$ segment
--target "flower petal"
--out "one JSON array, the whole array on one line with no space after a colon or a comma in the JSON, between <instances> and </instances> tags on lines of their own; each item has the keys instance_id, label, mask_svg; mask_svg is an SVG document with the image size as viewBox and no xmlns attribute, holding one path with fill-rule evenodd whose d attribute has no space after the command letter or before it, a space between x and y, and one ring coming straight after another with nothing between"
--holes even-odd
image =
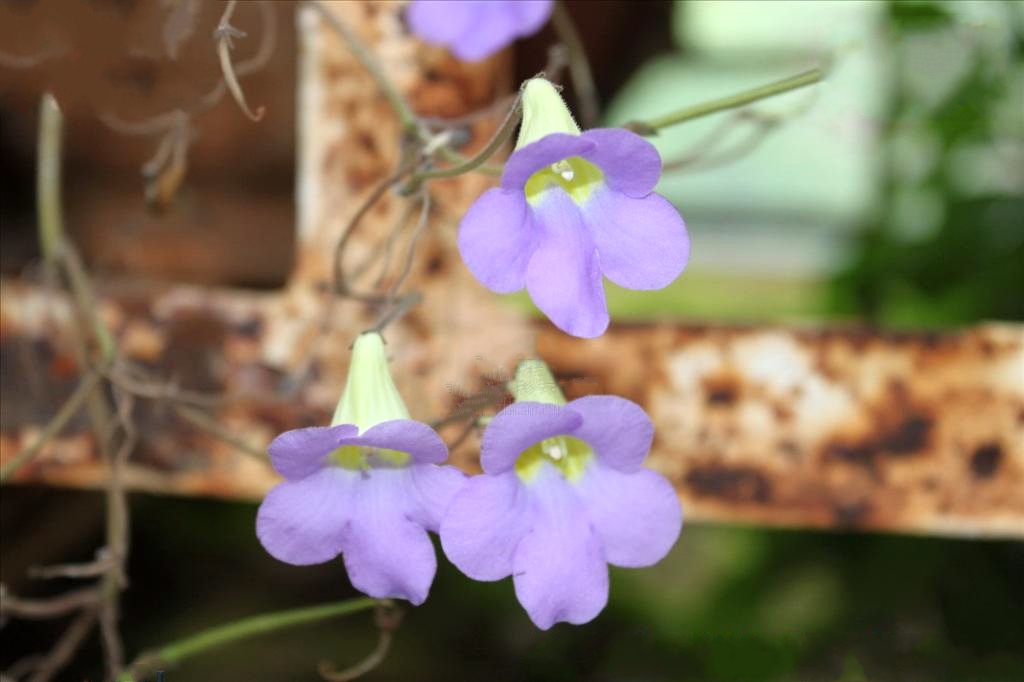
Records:
<instances>
[{"instance_id":1,"label":"flower petal","mask_svg":"<svg viewBox=\"0 0 1024 682\"><path fill-rule=\"evenodd\" d=\"M358 514L353 516L343 549L344 560L352 586L370 596L380 598L403 598L417 606L426 600L436 569L436 558L433 546L424 528L407 517L406 510L409 504L411 479L405 469L390 470L372 469L366 472L357 489Z\"/></svg>"},{"instance_id":2,"label":"flower petal","mask_svg":"<svg viewBox=\"0 0 1024 682\"><path fill-rule=\"evenodd\" d=\"M629 474L593 462L574 486L587 511L588 517L602 539L606 558L613 565L633 568L653 565L665 557L678 538L682 525L682 510L677 494L668 480L655 472L644 469Z\"/></svg>"},{"instance_id":3,"label":"flower petal","mask_svg":"<svg viewBox=\"0 0 1024 682\"><path fill-rule=\"evenodd\" d=\"M595 148L585 154L585 158L599 167L604 174L606 184L613 190L637 198L642 198L652 191L660 178L662 167L662 161L659 153L653 144L636 134L621 128L590 129L583 133L583 137L596 143Z\"/></svg>"},{"instance_id":4,"label":"flower petal","mask_svg":"<svg viewBox=\"0 0 1024 682\"><path fill-rule=\"evenodd\" d=\"M460 254L467 267L479 281L494 292L504 294L520 290L525 286L526 268L533 250L533 232L525 198L521 190L512 191L493 188L484 193L472 204L460 223L457 242Z\"/></svg>"},{"instance_id":5,"label":"flower petal","mask_svg":"<svg viewBox=\"0 0 1024 682\"><path fill-rule=\"evenodd\" d=\"M516 402L497 413L485 430L481 445L481 465L486 474L499 474L511 470L520 454L531 446L549 437L573 433L583 421L581 415L562 406L532 402Z\"/></svg>"},{"instance_id":6,"label":"flower petal","mask_svg":"<svg viewBox=\"0 0 1024 682\"><path fill-rule=\"evenodd\" d=\"M609 323L609 318L597 252L584 226L577 205L561 190L554 189L546 192L540 204L533 208L536 223L540 228L540 240L527 268L526 284L532 299L539 309L544 312L557 327L567 333L582 338L594 338L604 333Z\"/></svg>"},{"instance_id":7,"label":"flower petal","mask_svg":"<svg viewBox=\"0 0 1024 682\"><path fill-rule=\"evenodd\" d=\"M462 0L419 0L411 3L407 8L405 17L411 31L420 39L431 43L448 46L456 43L461 36L471 30L478 17L478 10L473 2L466 2Z\"/></svg>"},{"instance_id":8,"label":"flower petal","mask_svg":"<svg viewBox=\"0 0 1024 682\"><path fill-rule=\"evenodd\" d=\"M354 507L354 490L359 474L334 467L327 467L300 480L282 482L270 491L258 509L256 524L256 534L264 548L278 560L295 565L309 565L325 562L337 556L342 549Z\"/></svg>"},{"instance_id":9,"label":"flower petal","mask_svg":"<svg viewBox=\"0 0 1024 682\"><path fill-rule=\"evenodd\" d=\"M510 190L522 191L528 179L536 172L561 160L575 156L583 156L595 148L596 143L581 136L564 133L552 133L515 151L506 162L501 181L501 187Z\"/></svg>"},{"instance_id":10,"label":"flower petal","mask_svg":"<svg viewBox=\"0 0 1024 682\"><path fill-rule=\"evenodd\" d=\"M313 427L296 429L284 432L275 438L267 448L274 469L287 479L294 480L303 478L319 470L323 465L324 458L339 446L342 439L354 435L359 431L355 425L343 424L331 427Z\"/></svg>"},{"instance_id":11,"label":"flower petal","mask_svg":"<svg viewBox=\"0 0 1024 682\"><path fill-rule=\"evenodd\" d=\"M551 13L552 0L419 0L413 2L406 12L407 21L413 33L425 41L445 45L459 58L465 61L479 61L507 46L517 37L529 35L539 30Z\"/></svg>"},{"instance_id":12,"label":"flower petal","mask_svg":"<svg viewBox=\"0 0 1024 682\"><path fill-rule=\"evenodd\" d=\"M527 494L517 476L512 471L497 475L481 475L469 479L454 497L444 516L439 533L443 550L451 562L470 578L483 581L499 580L512 574L513 555L519 542L528 531L531 524Z\"/></svg>"},{"instance_id":13,"label":"flower petal","mask_svg":"<svg viewBox=\"0 0 1024 682\"><path fill-rule=\"evenodd\" d=\"M539 30L547 21L553 10L554 0L514 0L507 4L513 13L517 29L516 33L517 37L531 35Z\"/></svg>"},{"instance_id":14,"label":"flower petal","mask_svg":"<svg viewBox=\"0 0 1024 682\"><path fill-rule=\"evenodd\" d=\"M440 466L432 464L422 464L409 467L413 494L410 500L410 518L428 530L437 532L443 517L454 496L468 480L464 473L452 466Z\"/></svg>"},{"instance_id":15,"label":"flower petal","mask_svg":"<svg viewBox=\"0 0 1024 682\"><path fill-rule=\"evenodd\" d=\"M673 281L684 269L689 257L690 242L683 219L672 204L654 192L642 198L632 198L604 187L594 192L582 206L583 221L591 234L599 255L600 271L613 282L628 289L649 290L663 288Z\"/></svg>"},{"instance_id":16,"label":"flower petal","mask_svg":"<svg viewBox=\"0 0 1024 682\"><path fill-rule=\"evenodd\" d=\"M596 617L607 603L609 586L607 567L600 538L589 523L584 506L551 464L544 464L544 470L529 488L533 509L531 530L519 543L513 558L513 580L517 597L535 624L544 631L557 622L586 623Z\"/></svg>"},{"instance_id":17,"label":"flower petal","mask_svg":"<svg viewBox=\"0 0 1024 682\"><path fill-rule=\"evenodd\" d=\"M512 43L516 38L518 33L515 25L508 21L505 12L484 11L475 16L472 24L466 27L460 34L458 38L448 44L448 48L458 59L468 62L478 62L498 52Z\"/></svg>"},{"instance_id":18,"label":"flower petal","mask_svg":"<svg viewBox=\"0 0 1024 682\"><path fill-rule=\"evenodd\" d=\"M628 400L616 396L604 395L591 395L571 401L565 408L579 414L582 418L581 424L572 435L583 440L591 446L603 464L624 472L632 472L640 469L653 443L654 429L652 421L640 406Z\"/></svg>"},{"instance_id":19,"label":"flower petal","mask_svg":"<svg viewBox=\"0 0 1024 682\"><path fill-rule=\"evenodd\" d=\"M383 422L372 427L361 435L343 439L342 443L346 445L359 445L393 450L408 453L414 461L421 463L437 463L445 461L448 456L447 446L437 433L429 425L413 420L400 419Z\"/></svg>"}]
</instances>

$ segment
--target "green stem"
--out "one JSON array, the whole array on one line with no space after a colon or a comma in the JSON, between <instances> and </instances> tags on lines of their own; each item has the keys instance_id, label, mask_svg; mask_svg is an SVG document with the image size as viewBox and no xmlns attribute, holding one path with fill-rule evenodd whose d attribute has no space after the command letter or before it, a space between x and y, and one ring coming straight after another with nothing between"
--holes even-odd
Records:
<instances>
[{"instance_id":1,"label":"green stem","mask_svg":"<svg viewBox=\"0 0 1024 682\"><path fill-rule=\"evenodd\" d=\"M641 135L653 135L664 128L712 114L740 107L758 101L814 84L823 80L827 72L825 68L816 68L797 75L743 92L682 109L672 113L646 121L632 122L622 126Z\"/></svg>"},{"instance_id":2,"label":"green stem","mask_svg":"<svg viewBox=\"0 0 1024 682\"><path fill-rule=\"evenodd\" d=\"M68 280L69 287L81 314L86 317L96 339L103 361L110 362L114 356L115 346L109 331L99 318L97 305L87 273L76 253L66 240L61 200L61 175L63 128L63 117L58 104L52 94L46 92L41 99L38 141L37 198L38 228L41 251L46 265L56 271L63 270Z\"/></svg>"},{"instance_id":3,"label":"green stem","mask_svg":"<svg viewBox=\"0 0 1024 682\"><path fill-rule=\"evenodd\" d=\"M129 682L134 674L142 678L162 665L173 665L211 649L239 640L295 626L373 609L380 601L372 598L357 598L336 603L276 612L248 618L210 629L165 646L142 656L126 671L118 677L118 682Z\"/></svg>"},{"instance_id":4,"label":"green stem","mask_svg":"<svg viewBox=\"0 0 1024 682\"><path fill-rule=\"evenodd\" d=\"M60 244L63 240L63 219L60 199L61 193L61 151L63 136L62 115L56 100L50 93L46 93L41 100L38 141L37 195L38 228L41 252L45 261L52 266L57 262Z\"/></svg>"}]
</instances>

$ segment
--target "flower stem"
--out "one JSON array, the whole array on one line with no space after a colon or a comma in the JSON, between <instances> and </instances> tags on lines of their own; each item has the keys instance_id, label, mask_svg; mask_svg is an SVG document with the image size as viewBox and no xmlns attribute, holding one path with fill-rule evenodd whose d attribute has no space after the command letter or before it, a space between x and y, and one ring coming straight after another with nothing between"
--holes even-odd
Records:
<instances>
[{"instance_id":1,"label":"flower stem","mask_svg":"<svg viewBox=\"0 0 1024 682\"><path fill-rule=\"evenodd\" d=\"M282 611L246 618L207 630L165 646L142 656L117 678L119 682L126 682L149 675L161 666L176 664L209 650L235 641L287 628L373 609L380 601L372 598L357 598L329 604Z\"/></svg>"},{"instance_id":2,"label":"flower stem","mask_svg":"<svg viewBox=\"0 0 1024 682\"><path fill-rule=\"evenodd\" d=\"M800 74L733 95L713 100L689 107L646 121L636 121L627 123L624 127L638 134L647 136L654 135L661 129L716 113L736 108L813 84L822 81L828 70L824 68L815 68Z\"/></svg>"},{"instance_id":3,"label":"flower stem","mask_svg":"<svg viewBox=\"0 0 1024 682\"><path fill-rule=\"evenodd\" d=\"M492 156L509 140L520 120L521 112L521 97L517 97L501 125L488 143L478 154L461 164L445 168L429 170L413 173L403 190L404 194L409 194L417 190L424 180L456 177L480 167Z\"/></svg>"},{"instance_id":4,"label":"flower stem","mask_svg":"<svg viewBox=\"0 0 1024 682\"><path fill-rule=\"evenodd\" d=\"M585 46L565 5L561 2L556 2L552 14L552 24L559 38L568 48L570 74L579 101L580 111L583 127L587 129L597 126L600 115L597 90L591 67L585 51Z\"/></svg>"}]
</instances>

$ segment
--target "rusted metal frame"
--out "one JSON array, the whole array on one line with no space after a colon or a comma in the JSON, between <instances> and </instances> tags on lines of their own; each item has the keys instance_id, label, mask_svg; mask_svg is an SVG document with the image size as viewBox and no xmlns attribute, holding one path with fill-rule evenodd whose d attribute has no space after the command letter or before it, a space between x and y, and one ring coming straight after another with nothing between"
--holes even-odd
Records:
<instances>
[{"instance_id":1,"label":"rusted metal frame","mask_svg":"<svg viewBox=\"0 0 1024 682\"><path fill-rule=\"evenodd\" d=\"M470 175L432 184L436 199L408 286L423 292L423 303L386 330L396 379L416 418L432 421L472 404L471 393L497 388L520 358L538 353L550 363L569 394L614 393L642 403L655 420L657 436L649 463L676 484L689 519L767 525L855 528L951 535L1024 537L1024 328L1018 325L989 325L947 333L891 333L853 329L617 324L600 340L569 339L480 287L459 261L454 242L455 220L490 181ZM314 16L301 15L299 257L292 279L281 293L260 293L181 286L141 292L105 285L99 304L123 355L188 391L225 394L207 413L224 431L257 449L283 429L326 422L341 390L351 338L378 318L379 308L352 301L336 303L335 315L323 316L331 296L332 252L341 228L373 185L394 169L401 127L383 98L366 100L374 83ZM0 351L4 368L4 422L0 431L0 461L8 461L30 445L79 378L64 340L74 317L70 301L25 282L1 282ZM139 401L136 412L141 446L123 474L129 489L256 499L279 479L265 462L247 455L157 398ZM399 28L396 8L383 3L370 12L357 2L330 6L374 39L386 68L419 111L438 115L456 93L471 112L503 91L501 62L468 68L410 43ZM15 478L22 482L98 487L107 475L83 422L72 422L63 436L52 441ZM387 193L352 237L348 255L354 263L381 247L406 207L401 198ZM479 437L470 435L453 451L453 462L469 471L477 469ZM494 120L473 124L473 145L482 144L494 130ZM449 438L462 433L465 421L446 425ZM354 284L370 288L376 276L367 271Z\"/></svg>"}]
</instances>

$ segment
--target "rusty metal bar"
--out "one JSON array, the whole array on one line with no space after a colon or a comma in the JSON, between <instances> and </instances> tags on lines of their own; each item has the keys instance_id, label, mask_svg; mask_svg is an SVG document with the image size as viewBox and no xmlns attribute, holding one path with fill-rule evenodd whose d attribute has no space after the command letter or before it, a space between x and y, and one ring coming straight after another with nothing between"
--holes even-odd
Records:
<instances>
[{"instance_id":1,"label":"rusty metal bar","mask_svg":"<svg viewBox=\"0 0 1024 682\"><path fill-rule=\"evenodd\" d=\"M459 261L454 244L456 218L491 181L473 176L434 184L437 200L409 283L425 294L423 303L388 330L396 379L415 417L429 421L451 412L469 394L506 379L518 359L539 352L552 366L569 394L616 393L644 405L656 422L657 434L650 464L676 483L690 520L829 528L855 528L951 535L1024 537L1024 326L994 324L948 333L898 333L863 330L618 324L596 341L569 338L507 305L475 282ZM300 15L299 257L295 274L282 292L262 293L180 286L138 291L103 285L99 305L125 355L188 390L225 394L224 402L210 413L221 427L259 450L280 430L326 422L338 397L352 337L373 322L378 311L359 302L330 303L331 258L342 225L397 160L398 123L371 80L316 16ZM0 282L0 360L3 375L0 462L7 462L30 445L79 380L66 338L73 317L69 300L26 282ZM140 401L136 413L142 442L124 477L135 490L257 499L278 479L271 469L158 401ZM480 108L507 88L500 60L469 67L407 40L394 4L340 3L331 7L372 41L399 87L420 114L453 116ZM72 423L61 438L52 441L15 478L22 483L99 487L106 475L84 421ZM385 197L351 240L354 260L378 247L403 209L399 196ZM455 463L469 470L476 468L478 438L471 438L452 453ZM487 140L495 121L474 123L470 150ZM368 272L358 284L367 288L376 274Z\"/></svg>"}]
</instances>

